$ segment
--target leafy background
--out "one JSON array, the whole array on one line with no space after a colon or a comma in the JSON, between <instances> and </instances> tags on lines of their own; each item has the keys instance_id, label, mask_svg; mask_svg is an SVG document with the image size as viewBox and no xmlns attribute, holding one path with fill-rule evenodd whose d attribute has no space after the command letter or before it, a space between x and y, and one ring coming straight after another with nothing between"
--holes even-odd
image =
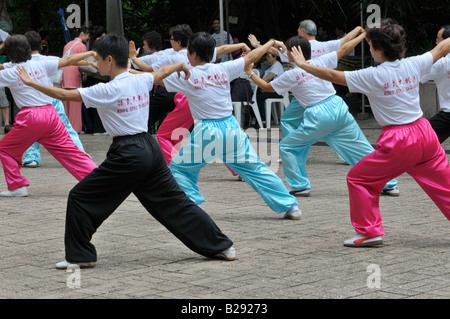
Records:
<instances>
[{"instance_id":1,"label":"leafy background","mask_svg":"<svg viewBox=\"0 0 450 319\"><path fill-rule=\"evenodd\" d=\"M408 54L417 54L429 49L434 45L437 32L441 25L450 24L450 0L421 1L399 0L392 1L386 0L340 1L335 0L229 0L224 2L225 13L238 19L238 23L228 25L231 34L241 41L246 41L248 34L253 33L262 41L272 37L282 40L296 34L299 21L308 18L328 28L330 33L334 33L334 25L345 23L349 30L361 23L360 4L365 8L370 4L377 4L382 8L382 17L391 17L406 28L408 36ZM194 31L211 31L212 20L219 15L219 0L145 0L141 1L123 0L123 15L125 36L141 45L141 35L149 30L156 30L167 40L168 29L172 26L181 23L188 23ZM80 5L84 22L84 0L0 0L0 6L7 8L14 26L14 33L23 33L29 30L43 28L50 32L50 53L60 56L64 41L59 17L56 12L59 8L65 9L72 3ZM90 0L89 5L89 15L93 24L106 26L106 0Z\"/></svg>"}]
</instances>

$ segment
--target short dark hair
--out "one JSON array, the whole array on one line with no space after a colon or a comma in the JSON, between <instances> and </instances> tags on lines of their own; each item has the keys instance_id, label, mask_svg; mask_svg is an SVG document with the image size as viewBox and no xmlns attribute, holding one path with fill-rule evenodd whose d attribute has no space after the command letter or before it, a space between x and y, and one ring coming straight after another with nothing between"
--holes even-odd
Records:
<instances>
[{"instance_id":1,"label":"short dark hair","mask_svg":"<svg viewBox=\"0 0 450 319\"><path fill-rule=\"evenodd\" d=\"M121 68L127 68L128 64L129 52L129 46L127 41L124 37L117 34L111 33L97 40L94 44L93 50L103 58L101 59L105 59L109 56L113 56L117 66Z\"/></svg>"},{"instance_id":2,"label":"short dark hair","mask_svg":"<svg viewBox=\"0 0 450 319\"><path fill-rule=\"evenodd\" d=\"M75 30L74 36L77 37L82 33L86 34L90 34L91 32L89 28L85 26L83 26L80 28Z\"/></svg>"},{"instance_id":3,"label":"short dark hair","mask_svg":"<svg viewBox=\"0 0 450 319\"><path fill-rule=\"evenodd\" d=\"M41 44L42 40L40 35L38 32L34 31L27 31L24 35L28 40L30 44L30 47L32 51L39 51L41 48Z\"/></svg>"},{"instance_id":4,"label":"short dark hair","mask_svg":"<svg viewBox=\"0 0 450 319\"><path fill-rule=\"evenodd\" d=\"M170 28L169 33L173 38L176 41L180 41L181 46L183 47L187 47L188 42L193 33L189 25L185 24L181 24Z\"/></svg>"},{"instance_id":5,"label":"short dark hair","mask_svg":"<svg viewBox=\"0 0 450 319\"><path fill-rule=\"evenodd\" d=\"M199 58L204 62L208 63L212 60L214 53L216 43L213 37L209 33L205 32L198 32L191 36L188 43L187 49L190 54L196 53Z\"/></svg>"},{"instance_id":6,"label":"short dark hair","mask_svg":"<svg viewBox=\"0 0 450 319\"><path fill-rule=\"evenodd\" d=\"M372 47L376 50L381 50L387 60L392 61L404 58L406 50L406 35L405 31L402 26L398 25L391 19L387 18L382 20L380 27L366 28L366 36L367 40L371 42Z\"/></svg>"},{"instance_id":7,"label":"short dark hair","mask_svg":"<svg viewBox=\"0 0 450 319\"><path fill-rule=\"evenodd\" d=\"M446 39L450 37L450 25L445 25L447 26L443 26L442 29L444 29L444 31L442 35L443 39Z\"/></svg>"},{"instance_id":8,"label":"short dark hair","mask_svg":"<svg viewBox=\"0 0 450 319\"><path fill-rule=\"evenodd\" d=\"M24 35L16 34L8 37L5 41L5 47L7 55L10 60L15 63L20 63L25 62L31 59L31 49L30 44L27 38Z\"/></svg>"},{"instance_id":9,"label":"short dark hair","mask_svg":"<svg viewBox=\"0 0 450 319\"><path fill-rule=\"evenodd\" d=\"M154 49L158 51L161 50L162 46L162 38L160 34L158 32L154 31L150 31L150 32L145 33L142 38L143 41L146 41L149 48Z\"/></svg>"},{"instance_id":10,"label":"short dark hair","mask_svg":"<svg viewBox=\"0 0 450 319\"><path fill-rule=\"evenodd\" d=\"M311 58L311 45L309 41L305 38L301 36L294 36L290 38L285 42L285 45L287 49L287 50L292 51L292 47L300 47L302 51L303 55L306 60L310 60Z\"/></svg>"}]
</instances>

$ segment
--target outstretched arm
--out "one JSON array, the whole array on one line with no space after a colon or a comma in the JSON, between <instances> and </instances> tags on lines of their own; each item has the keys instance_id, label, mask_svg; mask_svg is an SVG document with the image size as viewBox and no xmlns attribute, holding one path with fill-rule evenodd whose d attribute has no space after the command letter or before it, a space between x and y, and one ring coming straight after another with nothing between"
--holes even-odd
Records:
<instances>
[{"instance_id":1,"label":"outstretched arm","mask_svg":"<svg viewBox=\"0 0 450 319\"><path fill-rule=\"evenodd\" d=\"M435 63L441 58L445 56L450 53L450 38L447 38L439 43L436 47L431 50L430 53L433 55L434 61L433 63Z\"/></svg>"},{"instance_id":2,"label":"outstretched arm","mask_svg":"<svg viewBox=\"0 0 450 319\"><path fill-rule=\"evenodd\" d=\"M244 53L251 51L251 49L244 43L237 43L235 44L229 44L220 46L216 48L217 52L217 55L221 55L230 53L242 49Z\"/></svg>"},{"instance_id":3,"label":"outstretched arm","mask_svg":"<svg viewBox=\"0 0 450 319\"><path fill-rule=\"evenodd\" d=\"M29 86L53 98L64 101L68 101L83 102L80 93L76 90L67 90L46 85L33 81L29 76L27 70L22 66L20 65L16 67L16 73L21 79L24 84Z\"/></svg>"},{"instance_id":4,"label":"outstretched arm","mask_svg":"<svg viewBox=\"0 0 450 319\"><path fill-rule=\"evenodd\" d=\"M185 80L188 80L190 76L190 72L188 67L185 63L181 62L177 62L179 63L171 64L163 66L156 71L152 73L154 77L154 82L155 84L163 86L164 85L163 80L167 77L171 75L172 73L177 72L179 77L181 76L181 72L184 72L185 76Z\"/></svg>"},{"instance_id":5,"label":"outstretched arm","mask_svg":"<svg viewBox=\"0 0 450 319\"><path fill-rule=\"evenodd\" d=\"M70 55L66 57L59 59L59 63L58 68L63 68L69 66L83 66L88 64L89 63L85 61L81 61L96 54L94 51L86 51L86 52Z\"/></svg>"},{"instance_id":6,"label":"outstretched arm","mask_svg":"<svg viewBox=\"0 0 450 319\"><path fill-rule=\"evenodd\" d=\"M343 71L339 71L323 67L310 65L305 59L302 53L301 48L300 50L296 47L292 47L292 51L291 51L294 61L298 67L315 76L324 80L343 86L348 86L345 78L345 74Z\"/></svg>"},{"instance_id":7,"label":"outstretched arm","mask_svg":"<svg viewBox=\"0 0 450 319\"><path fill-rule=\"evenodd\" d=\"M362 30L363 32L357 37L352 39L344 44L337 50L336 49L338 60L345 56L359 44L364 39L366 34L364 30Z\"/></svg>"},{"instance_id":8,"label":"outstretched arm","mask_svg":"<svg viewBox=\"0 0 450 319\"><path fill-rule=\"evenodd\" d=\"M286 48L283 42L276 40L274 47L270 48L268 51L270 53L275 56L279 56L280 54L280 52L285 52ZM260 43L258 39L252 34L251 33L248 37L250 43L252 47L256 48L260 46Z\"/></svg>"},{"instance_id":9,"label":"outstretched arm","mask_svg":"<svg viewBox=\"0 0 450 319\"><path fill-rule=\"evenodd\" d=\"M362 27L358 26L350 32L344 37L340 39L341 41L341 45L343 45L348 42L355 38L358 34L364 31L364 29Z\"/></svg>"},{"instance_id":10,"label":"outstretched arm","mask_svg":"<svg viewBox=\"0 0 450 319\"><path fill-rule=\"evenodd\" d=\"M272 39L263 45L258 46L258 47L250 52L245 56L244 57L246 66L253 63L257 61L271 48L276 45L277 45L277 41L273 39Z\"/></svg>"},{"instance_id":11,"label":"outstretched arm","mask_svg":"<svg viewBox=\"0 0 450 319\"><path fill-rule=\"evenodd\" d=\"M246 73L253 82L260 88L264 91L267 92L275 92L270 83L267 82L263 79L262 79L253 72L253 64L254 63L250 64L245 67L245 71Z\"/></svg>"}]
</instances>

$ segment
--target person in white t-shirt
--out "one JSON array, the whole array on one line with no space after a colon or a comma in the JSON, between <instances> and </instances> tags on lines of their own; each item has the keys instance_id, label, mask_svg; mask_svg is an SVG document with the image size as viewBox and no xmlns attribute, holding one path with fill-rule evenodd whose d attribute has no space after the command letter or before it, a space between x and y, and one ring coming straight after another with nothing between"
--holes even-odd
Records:
<instances>
[{"instance_id":1,"label":"person in white t-shirt","mask_svg":"<svg viewBox=\"0 0 450 319\"><path fill-rule=\"evenodd\" d=\"M405 33L403 28L389 19L384 19L379 28L367 28L366 38L373 58L382 65L361 70L344 72L308 64L300 51L293 48L294 60L299 67L319 78L338 84L348 86L350 91L365 94L368 98L376 121L383 127L375 151L369 154L352 167L347 176L350 202L350 217L357 234L352 238L344 241L344 245L350 247L359 247L381 245L384 232L379 206L379 194L387 181L406 172L413 177L446 217L450 221L450 166L446 154L428 120L424 119L419 100L419 82L424 75L430 72L433 64L450 52L450 38L441 42L433 49L423 55L405 58Z\"/></svg>"},{"instance_id":2,"label":"person in white t-shirt","mask_svg":"<svg viewBox=\"0 0 450 319\"><path fill-rule=\"evenodd\" d=\"M438 136L440 143L443 143L450 135L450 54L438 60L435 64L434 64L430 72L420 79L422 83L429 81L434 81L436 85L439 99L440 111L428 120ZM437 35L436 45L442 41L450 37L450 25L442 26Z\"/></svg>"},{"instance_id":3,"label":"person in white t-shirt","mask_svg":"<svg viewBox=\"0 0 450 319\"><path fill-rule=\"evenodd\" d=\"M252 66L248 66L245 71L259 87L268 92L275 92L282 95L289 91L296 97L298 102L305 110L296 130L283 137L279 146L285 177L290 186L289 190L291 194L306 197L310 195L311 184L306 172L306 164L310 146L321 140L325 141L346 162L353 166L365 156L374 150L366 138L353 117L348 111L348 107L344 100L337 95L332 83L313 76L299 68L289 70L269 84L253 73ZM293 36L285 42L291 62L293 62L291 52L292 47L300 48L310 64L336 69L339 60L349 52L364 39L364 33L353 40L345 44L336 51L314 59L309 59L311 49L309 41L305 38L300 36ZM385 191L393 195L392 189L396 189L395 196L399 194L396 180L391 180L385 187Z\"/></svg>"},{"instance_id":4,"label":"person in white t-shirt","mask_svg":"<svg viewBox=\"0 0 450 319\"><path fill-rule=\"evenodd\" d=\"M263 79L267 84L280 76L284 73L284 69L281 63L277 60L277 56L268 53L264 56L266 56L266 60L270 67L264 71ZM257 102L259 111L263 125L266 123L265 101L270 98L283 98L275 92L268 92L262 89L258 89L257 94Z\"/></svg>"},{"instance_id":5,"label":"person in white t-shirt","mask_svg":"<svg viewBox=\"0 0 450 319\"><path fill-rule=\"evenodd\" d=\"M149 92L153 85L174 72L178 73L183 72L189 77L189 71L184 63L180 63L164 66L154 73L132 74L127 71L129 52L127 39L115 34L109 34L96 41L94 47L98 68L101 74L110 76L112 81L80 89L67 91L32 81L24 70L19 68L17 72L24 83L52 97L65 100L83 101L87 107L96 107L108 134L113 137L113 142L104 162L70 191L67 206L65 241L66 260L56 264L56 269L67 269L72 263L82 268L95 267L97 260L97 252L90 240L97 229L132 192L152 216L162 224L190 249L206 257L232 260L236 258L232 241L225 236L206 212L190 200L177 184L166 164L157 142L147 131Z\"/></svg>"},{"instance_id":6,"label":"person in white t-shirt","mask_svg":"<svg viewBox=\"0 0 450 319\"><path fill-rule=\"evenodd\" d=\"M0 87L8 87L20 111L16 116L14 128L0 140L0 158L2 163L8 190L1 192L0 196L11 197L21 197L28 196L29 181L20 172L23 154L33 143L38 141L43 146L79 181L91 172L97 166L85 152L81 151L73 141L55 109L52 105L52 99L46 95L24 84L17 76L15 72L15 66L20 66L27 70L32 78L37 82L47 84L51 76L56 74L58 69L69 65L76 65L79 61L92 56L94 52L87 52L73 55L60 59L49 59L38 61L31 58L31 49L27 38L23 35L12 35L6 39L5 46L10 60L14 66L0 72Z\"/></svg>"},{"instance_id":7,"label":"person in white t-shirt","mask_svg":"<svg viewBox=\"0 0 450 319\"><path fill-rule=\"evenodd\" d=\"M183 138L193 125L193 121L188 102L184 94L177 92L168 92L162 85L155 90L154 97L158 102L153 102L150 109L149 128L162 116L170 112L164 119L157 131L157 138L162 150L168 166L174 155L179 151L178 146ZM137 57L138 52L135 48L134 42L130 41L130 58L140 70L147 72L151 72L156 70L162 66L178 62L183 62L190 68L190 63L187 56L187 47L189 39L192 35L191 29L187 24L182 24L174 27L169 30L171 37L171 43L174 53L155 60L151 65L147 64L144 60L139 60ZM218 53L229 52L238 48L245 48L246 44L225 45L216 49L214 59ZM237 175L231 169L232 175Z\"/></svg>"},{"instance_id":8,"label":"person in white t-shirt","mask_svg":"<svg viewBox=\"0 0 450 319\"><path fill-rule=\"evenodd\" d=\"M52 99L52 104L57 111L69 134L74 142L78 147L81 151L85 152L84 148L77 132L73 128L65 112L64 106L61 100ZM32 60L55 59L60 59L55 56L45 56L40 54L41 41L41 37L39 33L35 31L29 31L24 34L27 38L30 44ZM27 150L24 155L23 160L23 167L29 167L34 168L40 165L41 161L40 148L40 144L37 142L30 146ZM49 78L48 85L53 85L53 81ZM85 65L85 61L83 60L79 65ZM8 67L5 63L4 67Z\"/></svg>"},{"instance_id":9,"label":"person in white t-shirt","mask_svg":"<svg viewBox=\"0 0 450 319\"><path fill-rule=\"evenodd\" d=\"M262 163L236 119L232 114L233 108L231 99L230 82L243 74L245 66L259 60L268 49L273 46L274 41L270 41L241 58L231 61L216 64L208 63L212 58L216 41L206 32L200 32L193 35L189 41L188 48L188 57L192 67L191 76L188 81L181 81L174 75L168 77L163 81L167 91L181 92L187 97L195 125L187 143L172 160L169 166L179 185L194 202L200 205L205 201L197 186L198 175L202 167L218 158L228 165L262 197L272 210L278 213L286 213L284 217L297 220L301 218L301 212L298 207L296 198L289 193L280 178L269 169L266 164Z\"/></svg>"},{"instance_id":10,"label":"person in white t-shirt","mask_svg":"<svg viewBox=\"0 0 450 319\"><path fill-rule=\"evenodd\" d=\"M364 29L360 26L356 27L344 37L338 40L320 41L316 40L317 32L317 25L311 20L304 20L301 21L297 30L297 35L305 38L309 40L311 47L311 59L317 58L325 54L333 52L340 48L344 44L352 40ZM280 122L283 137L288 135L297 129L299 124L302 120L305 108L298 103L297 98L293 97L291 101L281 117ZM271 49L270 53L279 55L281 62L285 63L289 62L286 48L282 42L279 42L280 50ZM252 46L256 47L259 45L259 41L253 35L249 35L249 40ZM295 67L295 64L291 64Z\"/></svg>"}]
</instances>

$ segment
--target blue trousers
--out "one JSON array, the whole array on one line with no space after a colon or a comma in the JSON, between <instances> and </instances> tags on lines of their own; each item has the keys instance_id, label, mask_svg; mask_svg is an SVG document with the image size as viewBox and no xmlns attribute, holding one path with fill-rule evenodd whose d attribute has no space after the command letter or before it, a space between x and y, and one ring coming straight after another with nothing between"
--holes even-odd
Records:
<instances>
[{"instance_id":1,"label":"blue trousers","mask_svg":"<svg viewBox=\"0 0 450 319\"><path fill-rule=\"evenodd\" d=\"M277 213L285 212L298 203L296 198L290 194L281 179L271 171L267 165L262 162L251 145L247 135L243 132L234 116L230 116L222 119L210 120L202 120L195 125L189 139L189 143L182 147L179 152L172 160L169 167L178 184L193 202L200 204L205 201L197 186L200 169L217 158L224 162L254 189L263 199L270 208Z\"/></svg>"},{"instance_id":2,"label":"blue trousers","mask_svg":"<svg viewBox=\"0 0 450 319\"><path fill-rule=\"evenodd\" d=\"M56 99L53 99L52 104L57 111L69 134L74 142L78 147L81 151L85 152L82 144L80 140L77 132L73 129L71 124L65 112L64 106L62 102ZM41 161L40 148L40 144L37 142L30 146L25 153L23 161L24 164L34 161L39 165Z\"/></svg>"},{"instance_id":3,"label":"blue trousers","mask_svg":"<svg viewBox=\"0 0 450 319\"><path fill-rule=\"evenodd\" d=\"M291 102L282 117L281 122L283 137L279 146L285 176L286 180L292 188L299 189L310 189L311 187L305 167L311 145L321 140L327 143L343 161L353 166L360 160L368 154L375 150L367 140L357 123L349 112L347 104L338 96L333 96L315 105L305 108L300 105L296 99ZM386 184L385 189L399 184L396 180L392 180Z\"/></svg>"}]
</instances>

